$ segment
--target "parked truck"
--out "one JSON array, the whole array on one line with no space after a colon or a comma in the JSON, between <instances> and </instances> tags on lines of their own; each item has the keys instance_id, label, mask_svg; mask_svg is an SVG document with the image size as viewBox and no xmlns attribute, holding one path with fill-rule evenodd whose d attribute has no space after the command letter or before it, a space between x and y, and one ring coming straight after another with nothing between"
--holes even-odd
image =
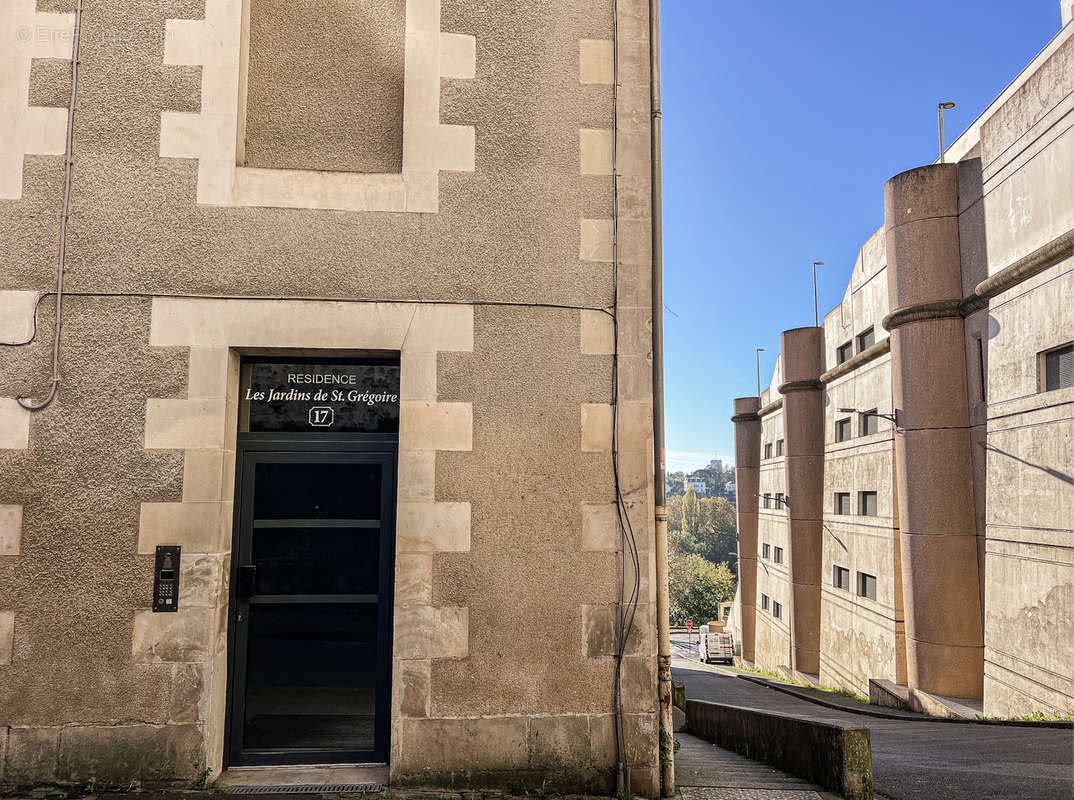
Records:
<instances>
[{"instance_id":1,"label":"parked truck","mask_svg":"<svg viewBox=\"0 0 1074 800\"><path fill-rule=\"evenodd\" d=\"M729 665L733 663L734 653L734 642L731 632L725 631L723 623L711 623L706 625L702 625L699 630L699 658L704 663L709 663L720 660Z\"/></svg>"}]
</instances>

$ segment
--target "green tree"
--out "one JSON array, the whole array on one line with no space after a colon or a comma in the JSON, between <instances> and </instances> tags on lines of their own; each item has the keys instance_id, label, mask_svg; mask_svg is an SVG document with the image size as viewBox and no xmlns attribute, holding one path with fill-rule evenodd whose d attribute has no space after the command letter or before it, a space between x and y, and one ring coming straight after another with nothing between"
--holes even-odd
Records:
<instances>
[{"instance_id":1,"label":"green tree","mask_svg":"<svg viewBox=\"0 0 1074 800\"><path fill-rule=\"evenodd\" d=\"M668 524L669 532L681 532L682 528L682 502L683 498L680 496L669 496L666 500L666 508L668 516Z\"/></svg>"},{"instance_id":2,"label":"green tree","mask_svg":"<svg viewBox=\"0 0 1074 800\"><path fill-rule=\"evenodd\" d=\"M684 554L671 557L669 564L670 620L672 625L680 626L690 619L698 625L719 619L719 603L733 600L737 582L726 562L716 565L695 554Z\"/></svg>"},{"instance_id":3,"label":"green tree","mask_svg":"<svg viewBox=\"0 0 1074 800\"><path fill-rule=\"evenodd\" d=\"M697 534L699 530L700 520L700 506L696 494L692 488L688 488L685 494L682 503L682 514L683 522L682 527L683 533L689 536L693 536Z\"/></svg>"},{"instance_id":4,"label":"green tree","mask_svg":"<svg viewBox=\"0 0 1074 800\"><path fill-rule=\"evenodd\" d=\"M722 497L702 498L699 502L700 532L697 537L696 552L714 563L727 562L737 564L737 516L735 508L729 501Z\"/></svg>"},{"instance_id":5,"label":"green tree","mask_svg":"<svg viewBox=\"0 0 1074 800\"><path fill-rule=\"evenodd\" d=\"M680 471L667 474L666 479L667 484L666 489L668 496L681 496L684 491L684 487L685 473Z\"/></svg>"}]
</instances>

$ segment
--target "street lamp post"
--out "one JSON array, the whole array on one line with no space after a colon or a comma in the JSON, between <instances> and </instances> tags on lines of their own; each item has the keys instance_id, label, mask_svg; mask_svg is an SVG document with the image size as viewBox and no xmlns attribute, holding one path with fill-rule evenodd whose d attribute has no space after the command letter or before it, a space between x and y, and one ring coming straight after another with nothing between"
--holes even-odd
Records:
<instances>
[{"instance_id":1,"label":"street lamp post","mask_svg":"<svg viewBox=\"0 0 1074 800\"><path fill-rule=\"evenodd\" d=\"M814 325L815 327L819 326L819 313L817 295L817 288L816 267L825 265L823 261L815 261L812 266L813 282L814 315L815 320Z\"/></svg>"},{"instance_id":2,"label":"street lamp post","mask_svg":"<svg viewBox=\"0 0 1074 800\"><path fill-rule=\"evenodd\" d=\"M755 353L756 359L757 394L758 400L760 403L761 393L760 369L759 366L759 353L766 350L763 348L757 348Z\"/></svg>"},{"instance_id":3,"label":"street lamp post","mask_svg":"<svg viewBox=\"0 0 1074 800\"><path fill-rule=\"evenodd\" d=\"M939 146L940 152L939 163L944 163L945 146L944 137L944 127L943 114L944 110L948 110L954 108L956 103L948 101L938 103L938 116Z\"/></svg>"}]
</instances>

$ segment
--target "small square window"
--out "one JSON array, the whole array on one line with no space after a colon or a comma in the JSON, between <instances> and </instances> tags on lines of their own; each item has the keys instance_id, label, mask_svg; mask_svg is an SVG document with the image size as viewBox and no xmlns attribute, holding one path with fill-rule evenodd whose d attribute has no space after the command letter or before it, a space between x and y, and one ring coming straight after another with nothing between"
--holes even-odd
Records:
<instances>
[{"instance_id":1,"label":"small square window","mask_svg":"<svg viewBox=\"0 0 1074 800\"><path fill-rule=\"evenodd\" d=\"M878 409L872 409L862 413L860 420L860 427L861 435L865 436L877 433L879 430L879 418L876 413Z\"/></svg>"},{"instance_id":2,"label":"small square window","mask_svg":"<svg viewBox=\"0 0 1074 800\"><path fill-rule=\"evenodd\" d=\"M774 554L773 561L778 564L783 563L783 556L784 552L783 548L777 546L774 549Z\"/></svg>"},{"instance_id":3,"label":"small square window","mask_svg":"<svg viewBox=\"0 0 1074 800\"><path fill-rule=\"evenodd\" d=\"M775 441L775 455L778 457L784 454L784 439L780 439Z\"/></svg>"},{"instance_id":4,"label":"small square window","mask_svg":"<svg viewBox=\"0 0 1074 800\"><path fill-rule=\"evenodd\" d=\"M766 443L764 446L764 459L772 458L773 454L773 447L772 443Z\"/></svg>"},{"instance_id":5,"label":"small square window","mask_svg":"<svg viewBox=\"0 0 1074 800\"><path fill-rule=\"evenodd\" d=\"M841 420L837 420L835 424L835 438L836 442L846 441L852 438L851 425L851 421L849 417Z\"/></svg>"},{"instance_id":6,"label":"small square window","mask_svg":"<svg viewBox=\"0 0 1074 800\"><path fill-rule=\"evenodd\" d=\"M858 336L858 352L863 352L875 343L875 332L872 326Z\"/></svg>"},{"instance_id":7,"label":"small square window","mask_svg":"<svg viewBox=\"0 0 1074 800\"><path fill-rule=\"evenodd\" d=\"M782 606L778 601L773 601L772 606L772 614L774 618L781 619L782 617Z\"/></svg>"},{"instance_id":8,"label":"small square window","mask_svg":"<svg viewBox=\"0 0 1074 800\"><path fill-rule=\"evenodd\" d=\"M876 601L877 593L877 581L876 577L862 572L858 572L858 588L857 592L859 596Z\"/></svg>"},{"instance_id":9,"label":"small square window","mask_svg":"<svg viewBox=\"0 0 1074 800\"><path fill-rule=\"evenodd\" d=\"M1074 343L1066 345L1040 354L1040 366L1042 373L1041 387L1043 391L1051 391L1074 386Z\"/></svg>"},{"instance_id":10,"label":"small square window","mask_svg":"<svg viewBox=\"0 0 1074 800\"><path fill-rule=\"evenodd\" d=\"M769 610L769 597L765 594L761 594L761 600L762 610Z\"/></svg>"},{"instance_id":11,"label":"small square window","mask_svg":"<svg viewBox=\"0 0 1074 800\"><path fill-rule=\"evenodd\" d=\"M850 582L850 573L849 569L837 565L833 565L833 584L836 588L847 591L851 589Z\"/></svg>"},{"instance_id":12,"label":"small square window","mask_svg":"<svg viewBox=\"0 0 1074 800\"><path fill-rule=\"evenodd\" d=\"M834 513L838 515L848 515L851 513L850 502L850 493L834 493Z\"/></svg>"},{"instance_id":13,"label":"small square window","mask_svg":"<svg viewBox=\"0 0 1074 800\"><path fill-rule=\"evenodd\" d=\"M836 359L837 364L841 364L850 359L853 355L853 342L848 341L837 348Z\"/></svg>"},{"instance_id":14,"label":"small square window","mask_svg":"<svg viewBox=\"0 0 1074 800\"><path fill-rule=\"evenodd\" d=\"M762 543L762 558L766 559L770 558L770 545L767 543Z\"/></svg>"},{"instance_id":15,"label":"small square window","mask_svg":"<svg viewBox=\"0 0 1074 800\"><path fill-rule=\"evenodd\" d=\"M873 491L863 491L859 493L859 514L863 516L877 516L877 492Z\"/></svg>"}]
</instances>

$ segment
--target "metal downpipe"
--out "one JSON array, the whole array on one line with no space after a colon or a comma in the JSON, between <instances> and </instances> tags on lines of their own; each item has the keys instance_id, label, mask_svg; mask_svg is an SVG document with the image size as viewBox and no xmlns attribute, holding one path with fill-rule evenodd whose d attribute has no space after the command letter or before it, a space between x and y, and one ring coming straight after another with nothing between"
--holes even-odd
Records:
<instances>
[{"instance_id":1,"label":"metal downpipe","mask_svg":"<svg viewBox=\"0 0 1074 800\"><path fill-rule=\"evenodd\" d=\"M652 298L653 366L654 481L655 551L657 590L659 737L659 758L662 797L672 797L675 793L669 613L667 516L666 500L663 355L662 218L661 112L660 89L660 33L659 0L650 0L649 41L650 45L651 157Z\"/></svg>"}]
</instances>

